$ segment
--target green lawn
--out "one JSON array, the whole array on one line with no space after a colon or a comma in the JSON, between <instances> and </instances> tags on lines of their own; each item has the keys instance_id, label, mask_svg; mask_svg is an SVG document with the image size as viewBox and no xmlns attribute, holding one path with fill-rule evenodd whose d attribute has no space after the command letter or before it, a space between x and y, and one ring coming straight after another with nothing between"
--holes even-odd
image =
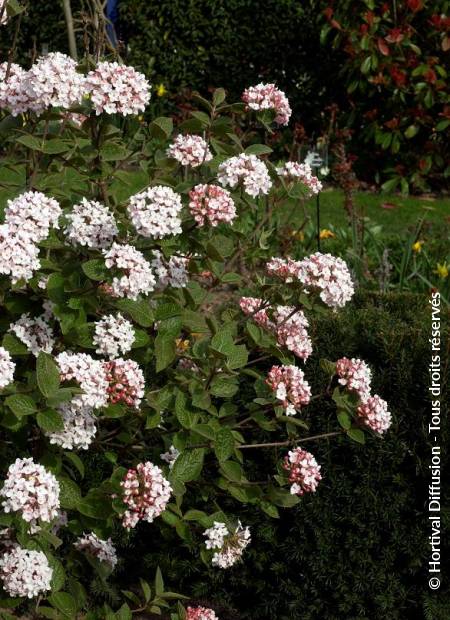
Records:
<instances>
[{"instance_id":1,"label":"green lawn","mask_svg":"<svg viewBox=\"0 0 450 620\"><path fill-rule=\"evenodd\" d=\"M418 221L422 217L433 223L440 223L450 227L450 198L412 197L404 197L396 195L382 195L374 193L360 192L355 195L355 204L359 207L364 207L366 216L375 223L382 225L386 232L400 233ZM341 190L326 190L320 194L321 228L327 228L331 226L341 226L347 223L346 213L343 206L343 195ZM315 197L308 202L308 206L315 210ZM291 221L294 225L303 219L300 213L299 218ZM382 204L395 205L395 208L383 208Z\"/></svg>"}]
</instances>

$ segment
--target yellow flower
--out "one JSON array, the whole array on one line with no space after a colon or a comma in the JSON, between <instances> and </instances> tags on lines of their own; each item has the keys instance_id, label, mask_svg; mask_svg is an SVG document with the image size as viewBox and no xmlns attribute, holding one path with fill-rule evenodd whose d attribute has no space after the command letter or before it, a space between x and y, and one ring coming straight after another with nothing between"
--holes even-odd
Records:
<instances>
[{"instance_id":1,"label":"yellow flower","mask_svg":"<svg viewBox=\"0 0 450 620\"><path fill-rule=\"evenodd\" d=\"M435 273L440 277L438 278L444 279L448 277L449 273L449 268L447 264L445 263L439 264L441 263L437 263L436 268L437 269L433 272Z\"/></svg>"},{"instance_id":2,"label":"yellow flower","mask_svg":"<svg viewBox=\"0 0 450 620\"><path fill-rule=\"evenodd\" d=\"M300 241L304 241L304 235L303 231L292 230L290 234L293 238Z\"/></svg>"},{"instance_id":3,"label":"yellow flower","mask_svg":"<svg viewBox=\"0 0 450 620\"><path fill-rule=\"evenodd\" d=\"M412 250L417 253L419 253L421 252L424 241L416 241L412 246Z\"/></svg>"},{"instance_id":4,"label":"yellow flower","mask_svg":"<svg viewBox=\"0 0 450 620\"><path fill-rule=\"evenodd\" d=\"M327 229L322 229L320 232L320 239L326 239L335 237L335 235L331 230Z\"/></svg>"},{"instance_id":5,"label":"yellow flower","mask_svg":"<svg viewBox=\"0 0 450 620\"><path fill-rule=\"evenodd\" d=\"M167 90L162 82L156 88L156 93L158 97L163 97L167 92Z\"/></svg>"},{"instance_id":6,"label":"yellow flower","mask_svg":"<svg viewBox=\"0 0 450 620\"><path fill-rule=\"evenodd\" d=\"M176 350L178 354L182 354L183 353L188 349L190 344L189 341L181 338L177 338L175 341L176 346Z\"/></svg>"}]
</instances>

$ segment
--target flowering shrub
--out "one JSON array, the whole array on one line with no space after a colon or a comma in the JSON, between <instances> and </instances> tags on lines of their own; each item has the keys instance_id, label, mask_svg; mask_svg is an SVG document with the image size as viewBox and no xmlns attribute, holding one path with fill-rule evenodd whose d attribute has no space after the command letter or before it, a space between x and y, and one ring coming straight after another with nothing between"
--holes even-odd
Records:
<instances>
[{"instance_id":1,"label":"flowering shrub","mask_svg":"<svg viewBox=\"0 0 450 620\"><path fill-rule=\"evenodd\" d=\"M173 619L217 617L212 609L181 605L182 596L166 591L158 569L153 589L142 577L139 583L123 583L123 600L87 599L86 588L95 574L105 589L121 566L120 541L135 536L162 536L171 527L199 560L224 571L244 561L254 533L239 521L240 504L250 504L272 518L279 516L279 509L294 506L303 494L316 491L327 470L299 444L341 435L364 444L366 433L383 433L391 423L386 404L378 397L354 390L359 373L322 359L323 392L310 394L307 359L315 353L308 318L327 311L334 317L353 295L352 276L343 260L317 253L300 261L266 255L266 239L273 233L272 212L282 203L297 209L301 197L321 188L306 168L286 179L287 163L270 161L271 148L234 132L233 117L245 113L242 104L229 104L222 89L214 91L211 102L199 98L201 109L175 135L172 120L161 116L148 124L133 118L149 100L151 90L144 77L129 67L86 59L82 70L60 54L38 60L30 70L14 73L14 88L31 99L25 110L9 99L3 107L10 126L1 182L9 192L0 237L0 279L2 315L0 422L7 448L2 463L2 542L0 576L10 606L25 610L28 596L46 618L73 617L85 610L89 619L130 618L133 612L169 610ZM312 398L333 400L337 410L337 429L309 437L304 412ZM279 448L278 467L267 470L264 481L251 479L256 449ZM282 93L271 90L270 106L252 107L264 124L289 106ZM259 442L262 431L274 440ZM31 75L40 79L30 92ZM254 100L251 88L245 97Z\"/></svg>"}]
</instances>

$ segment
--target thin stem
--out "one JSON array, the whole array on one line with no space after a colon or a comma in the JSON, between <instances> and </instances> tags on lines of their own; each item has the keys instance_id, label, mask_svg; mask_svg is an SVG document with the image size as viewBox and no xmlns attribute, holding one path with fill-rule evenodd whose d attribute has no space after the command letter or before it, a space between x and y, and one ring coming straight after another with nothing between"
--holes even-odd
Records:
<instances>
[{"instance_id":1,"label":"thin stem","mask_svg":"<svg viewBox=\"0 0 450 620\"><path fill-rule=\"evenodd\" d=\"M77 61L78 59L76 42L73 19L70 0L62 0L66 23L67 29L69 49L70 54L73 59Z\"/></svg>"},{"instance_id":2,"label":"thin stem","mask_svg":"<svg viewBox=\"0 0 450 620\"><path fill-rule=\"evenodd\" d=\"M276 447L284 447L295 444L315 440L328 438L342 434L343 431L335 431L337 432L326 433L308 437L280 442L263 443L255 444L245 444L238 446L238 449L267 448Z\"/></svg>"}]
</instances>

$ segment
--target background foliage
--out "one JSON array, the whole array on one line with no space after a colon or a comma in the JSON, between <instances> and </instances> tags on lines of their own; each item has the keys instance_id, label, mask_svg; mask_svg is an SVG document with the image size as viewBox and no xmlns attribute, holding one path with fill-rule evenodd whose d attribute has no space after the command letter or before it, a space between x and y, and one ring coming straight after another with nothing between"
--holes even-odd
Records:
<instances>
[{"instance_id":1,"label":"background foliage","mask_svg":"<svg viewBox=\"0 0 450 620\"><path fill-rule=\"evenodd\" d=\"M205 94L211 87L226 86L232 100L238 97L244 88L259 81L275 81L287 94L294 109L294 138L309 141L330 133L329 105L338 105L338 123L352 129L351 154L357 155L355 163L357 174L367 181L385 184L385 189L418 190L443 187L448 173L448 133L450 108L446 67L450 47L448 9L448 1L424 2L412 0L392 3L367 0L333 3L315 0L300 3L295 0L265 0L255 3L250 0L226 0L219 2L180 0L158 2L151 0L121 0L119 34L127 46L120 51L129 63L144 71L155 85L163 84L162 96L153 98L157 113L174 112L180 98L185 104L192 88ZM52 50L66 50L67 42L62 10L55 12L53 2L32 3L21 34L19 50L24 58L33 47L39 54L46 45ZM76 17L84 5L83 0L72 0L73 12ZM79 19L77 27L81 47L83 23ZM4 53L9 42L6 37L0 44Z\"/></svg>"}]
</instances>

